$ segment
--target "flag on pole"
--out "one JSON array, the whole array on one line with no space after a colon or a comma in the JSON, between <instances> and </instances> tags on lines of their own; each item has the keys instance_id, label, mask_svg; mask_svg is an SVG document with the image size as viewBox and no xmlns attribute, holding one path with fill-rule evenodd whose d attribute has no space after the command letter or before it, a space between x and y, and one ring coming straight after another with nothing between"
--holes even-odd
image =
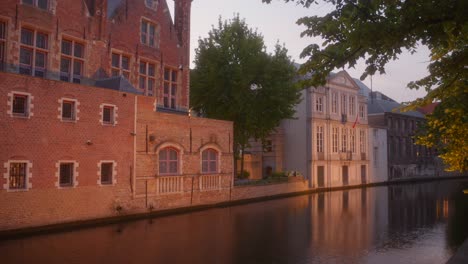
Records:
<instances>
[{"instance_id":1,"label":"flag on pole","mask_svg":"<svg viewBox=\"0 0 468 264\"><path fill-rule=\"evenodd\" d=\"M357 113L355 121L352 127L354 129L356 125L358 122L358 116L359 116Z\"/></svg>"}]
</instances>

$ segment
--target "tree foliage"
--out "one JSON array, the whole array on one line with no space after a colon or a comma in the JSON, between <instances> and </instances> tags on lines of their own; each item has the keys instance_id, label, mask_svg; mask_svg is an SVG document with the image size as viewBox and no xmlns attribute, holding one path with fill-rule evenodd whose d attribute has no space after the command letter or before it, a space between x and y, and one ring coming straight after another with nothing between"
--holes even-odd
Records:
<instances>
[{"instance_id":1,"label":"tree foliage","mask_svg":"<svg viewBox=\"0 0 468 264\"><path fill-rule=\"evenodd\" d=\"M364 59L367 67L361 77L362 79L377 72L384 74L386 63L397 58L404 49L414 53L419 44L427 46L431 53L428 76L407 84L410 89L426 89L427 95L410 103L406 108L410 110L434 102L440 102L433 114L429 116L425 128L417 138L417 143L432 147L437 147L443 160L449 165L450 170L466 171L468 167L468 119L467 115L468 101L468 17L465 12L468 8L468 1L463 0L297 0L283 0L287 2L295 2L310 8L315 4L324 2L334 5L335 9L323 17L315 16L300 18L297 23L306 27L301 36L318 36L324 39L323 45L311 44L304 49L301 56L308 59L301 69L302 73L312 71L316 74L303 85L322 85L329 73L336 68L353 67L359 59ZM270 4L272 0L261 0Z\"/></svg>"},{"instance_id":2,"label":"tree foliage","mask_svg":"<svg viewBox=\"0 0 468 264\"><path fill-rule=\"evenodd\" d=\"M195 110L210 118L234 121L234 142L236 150L243 150L248 144L249 137L263 141L284 118L291 118L294 114L294 107L299 101L300 95L298 86L293 82L296 75L296 69L288 56L286 48L277 44L272 54L267 53L264 44L263 37L251 28L237 16L231 20L223 22L220 18L217 28L213 27L207 38L200 39L195 58L195 67L191 73L191 107Z\"/></svg>"}]
</instances>

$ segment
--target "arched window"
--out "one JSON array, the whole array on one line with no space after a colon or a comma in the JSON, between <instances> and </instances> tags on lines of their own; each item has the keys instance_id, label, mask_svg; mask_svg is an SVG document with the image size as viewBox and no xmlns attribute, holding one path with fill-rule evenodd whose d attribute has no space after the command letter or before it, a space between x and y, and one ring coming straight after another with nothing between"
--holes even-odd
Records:
<instances>
[{"instance_id":1,"label":"arched window","mask_svg":"<svg viewBox=\"0 0 468 264\"><path fill-rule=\"evenodd\" d=\"M218 152L214 149L210 148L205 150L202 153L202 173L217 173L218 171Z\"/></svg>"},{"instance_id":2,"label":"arched window","mask_svg":"<svg viewBox=\"0 0 468 264\"><path fill-rule=\"evenodd\" d=\"M179 155L177 150L173 148L169 147L168 147L161 149L159 152L159 174L174 175L179 173Z\"/></svg>"}]
</instances>

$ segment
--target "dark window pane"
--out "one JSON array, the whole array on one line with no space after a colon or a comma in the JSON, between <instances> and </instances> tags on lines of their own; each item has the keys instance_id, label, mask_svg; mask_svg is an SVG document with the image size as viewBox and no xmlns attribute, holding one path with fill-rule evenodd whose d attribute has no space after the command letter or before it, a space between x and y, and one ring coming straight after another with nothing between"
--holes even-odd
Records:
<instances>
[{"instance_id":1,"label":"dark window pane","mask_svg":"<svg viewBox=\"0 0 468 264\"><path fill-rule=\"evenodd\" d=\"M66 73L61 73L60 76L60 80L62 81L66 81L67 83L70 79L68 74Z\"/></svg>"},{"instance_id":2,"label":"dark window pane","mask_svg":"<svg viewBox=\"0 0 468 264\"><path fill-rule=\"evenodd\" d=\"M171 78L172 82L176 82L177 80L177 72L176 71L172 71L172 80Z\"/></svg>"},{"instance_id":3,"label":"dark window pane","mask_svg":"<svg viewBox=\"0 0 468 264\"><path fill-rule=\"evenodd\" d=\"M149 79L148 82L148 91L153 91L154 83L155 82L151 79Z\"/></svg>"},{"instance_id":4,"label":"dark window pane","mask_svg":"<svg viewBox=\"0 0 468 264\"><path fill-rule=\"evenodd\" d=\"M28 4L33 5L33 0L23 0L21 1L25 4Z\"/></svg>"},{"instance_id":5,"label":"dark window pane","mask_svg":"<svg viewBox=\"0 0 468 264\"><path fill-rule=\"evenodd\" d=\"M113 108L111 107L104 107L103 110L103 122L106 123L110 124L113 123Z\"/></svg>"},{"instance_id":6,"label":"dark window pane","mask_svg":"<svg viewBox=\"0 0 468 264\"><path fill-rule=\"evenodd\" d=\"M122 56L122 69L124 69L128 70L129 68L129 58L124 56Z\"/></svg>"},{"instance_id":7,"label":"dark window pane","mask_svg":"<svg viewBox=\"0 0 468 264\"><path fill-rule=\"evenodd\" d=\"M6 23L2 22L0 22L0 39L5 39L6 37Z\"/></svg>"},{"instance_id":8,"label":"dark window pane","mask_svg":"<svg viewBox=\"0 0 468 264\"><path fill-rule=\"evenodd\" d=\"M213 150L212 150L209 152L210 160L216 160L217 153Z\"/></svg>"},{"instance_id":9,"label":"dark window pane","mask_svg":"<svg viewBox=\"0 0 468 264\"><path fill-rule=\"evenodd\" d=\"M20 54L20 63L22 64L31 65L32 63L32 51L28 49L22 48L21 47Z\"/></svg>"},{"instance_id":10,"label":"dark window pane","mask_svg":"<svg viewBox=\"0 0 468 264\"><path fill-rule=\"evenodd\" d=\"M36 38L36 47L44 49L47 49L47 35L42 33L37 33Z\"/></svg>"},{"instance_id":11,"label":"dark window pane","mask_svg":"<svg viewBox=\"0 0 468 264\"><path fill-rule=\"evenodd\" d=\"M175 109L176 107L175 99L173 98L171 98L171 108Z\"/></svg>"},{"instance_id":12,"label":"dark window pane","mask_svg":"<svg viewBox=\"0 0 468 264\"><path fill-rule=\"evenodd\" d=\"M174 96L176 95L177 85L173 84L171 88L171 95Z\"/></svg>"},{"instance_id":13,"label":"dark window pane","mask_svg":"<svg viewBox=\"0 0 468 264\"><path fill-rule=\"evenodd\" d=\"M74 103L72 102L63 102L62 105L62 118L64 119L73 120L74 118Z\"/></svg>"},{"instance_id":14,"label":"dark window pane","mask_svg":"<svg viewBox=\"0 0 468 264\"><path fill-rule=\"evenodd\" d=\"M165 162L160 162L159 165L159 172L162 173L167 173L167 163Z\"/></svg>"},{"instance_id":15,"label":"dark window pane","mask_svg":"<svg viewBox=\"0 0 468 264\"><path fill-rule=\"evenodd\" d=\"M20 74L31 75L32 72L31 67L26 67L22 65L21 64L19 71Z\"/></svg>"},{"instance_id":16,"label":"dark window pane","mask_svg":"<svg viewBox=\"0 0 468 264\"><path fill-rule=\"evenodd\" d=\"M140 73L142 74L146 74L146 63L144 62L140 62Z\"/></svg>"},{"instance_id":17,"label":"dark window pane","mask_svg":"<svg viewBox=\"0 0 468 264\"><path fill-rule=\"evenodd\" d=\"M82 62L78 60L75 60L73 64L73 74L76 76L81 76L82 74Z\"/></svg>"},{"instance_id":18,"label":"dark window pane","mask_svg":"<svg viewBox=\"0 0 468 264\"><path fill-rule=\"evenodd\" d=\"M141 33L146 33L147 31L147 29L148 23L144 21L141 23Z\"/></svg>"},{"instance_id":19,"label":"dark window pane","mask_svg":"<svg viewBox=\"0 0 468 264\"><path fill-rule=\"evenodd\" d=\"M165 108L169 107L169 99L166 97L164 97L164 107L167 107Z\"/></svg>"},{"instance_id":20,"label":"dark window pane","mask_svg":"<svg viewBox=\"0 0 468 264\"><path fill-rule=\"evenodd\" d=\"M208 162L207 161L203 161L202 164L202 172L208 172Z\"/></svg>"},{"instance_id":21,"label":"dark window pane","mask_svg":"<svg viewBox=\"0 0 468 264\"><path fill-rule=\"evenodd\" d=\"M45 66L46 60L46 54L44 53L38 52L36 51L35 65L36 67L45 68L46 64Z\"/></svg>"},{"instance_id":22,"label":"dark window pane","mask_svg":"<svg viewBox=\"0 0 468 264\"><path fill-rule=\"evenodd\" d=\"M164 80L165 80L169 81L170 79L169 80L170 76L170 70L169 69L165 69L164 72Z\"/></svg>"},{"instance_id":23,"label":"dark window pane","mask_svg":"<svg viewBox=\"0 0 468 264\"><path fill-rule=\"evenodd\" d=\"M84 47L83 45L79 43L75 43L74 50L74 56L79 58L83 58L84 56Z\"/></svg>"},{"instance_id":24,"label":"dark window pane","mask_svg":"<svg viewBox=\"0 0 468 264\"><path fill-rule=\"evenodd\" d=\"M33 35L34 35L33 31L26 29L22 28L21 33L21 42L22 44L31 45L32 47L33 43Z\"/></svg>"},{"instance_id":25,"label":"dark window pane","mask_svg":"<svg viewBox=\"0 0 468 264\"><path fill-rule=\"evenodd\" d=\"M69 74L70 72L70 59L64 58L62 58L61 61L60 70L62 73L66 73Z\"/></svg>"},{"instance_id":26,"label":"dark window pane","mask_svg":"<svg viewBox=\"0 0 468 264\"><path fill-rule=\"evenodd\" d=\"M173 173L174 174L178 172L177 165L178 165L177 161L172 161L170 162L169 163L169 173Z\"/></svg>"},{"instance_id":27,"label":"dark window pane","mask_svg":"<svg viewBox=\"0 0 468 264\"><path fill-rule=\"evenodd\" d=\"M113 165L113 163L102 163L101 166L101 184L112 184Z\"/></svg>"},{"instance_id":28,"label":"dark window pane","mask_svg":"<svg viewBox=\"0 0 468 264\"><path fill-rule=\"evenodd\" d=\"M119 68L120 64L120 55L116 54L112 54L112 66L115 67Z\"/></svg>"},{"instance_id":29,"label":"dark window pane","mask_svg":"<svg viewBox=\"0 0 468 264\"><path fill-rule=\"evenodd\" d=\"M61 164L60 165L60 177L59 182L61 187L65 187L72 186L73 184L73 170L74 164L72 163L63 163Z\"/></svg>"},{"instance_id":30,"label":"dark window pane","mask_svg":"<svg viewBox=\"0 0 468 264\"><path fill-rule=\"evenodd\" d=\"M160 161L165 161L167 158L167 149L164 149L160 151L159 158Z\"/></svg>"},{"instance_id":31,"label":"dark window pane","mask_svg":"<svg viewBox=\"0 0 468 264\"><path fill-rule=\"evenodd\" d=\"M177 160L177 151L171 149L170 151L169 149L169 159L172 160Z\"/></svg>"},{"instance_id":32,"label":"dark window pane","mask_svg":"<svg viewBox=\"0 0 468 264\"><path fill-rule=\"evenodd\" d=\"M169 94L169 83L165 82L164 85L164 93L165 95Z\"/></svg>"},{"instance_id":33,"label":"dark window pane","mask_svg":"<svg viewBox=\"0 0 468 264\"><path fill-rule=\"evenodd\" d=\"M145 89L145 85L146 81L145 77L140 77L139 80L139 88L141 89Z\"/></svg>"},{"instance_id":34,"label":"dark window pane","mask_svg":"<svg viewBox=\"0 0 468 264\"><path fill-rule=\"evenodd\" d=\"M216 161L210 161L209 171L212 172L216 172L217 170Z\"/></svg>"},{"instance_id":35,"label":"dark window pane","mask_svg":"<svg viewBox=\"0 0 468 264\"><path fill-rule=\"evenodd\" d=\"M34 74L34 76L39 77L45 77L45 70L43 69L35 69Z\"/></svg>"},{"instance_id":36,"label":"dark window pane","mask_svg":"<svg viewBox=\"0 0 468 264\"><path fill-rule=\"evenodd\" d=\"M148 75L153 76L155 75L155 68L154 64L149 64L148 67Z\"/></svg>"},{"instance_id":37,"label":"dark window pane","mask_svg":"<svg viewBox=\"0 0 468 264\"><path fill-rule=\"evenodd\" d=\"M202 160L205 160L203 161L208 160L208 149L207 151L203 151L202 156Z\"/></svg>"},{"instance_id":38,"label":"dark window pane","mask_svg":"<svg viewBox=\"0 0 468 264\"><path fill-rule=\"evenodd\" d=\"M37 6L42 9L47 10L48 6L48 0L37 0Z\"/></svg>"},{"instance_id":39,"label":"dark window pane","mask_svg":"<svg viewBox=\"0 0 468 264\"><path fill-rule=\"evenodd\" d=\"M14 95L13 102L13 113L16 114L26 115L27 111L27 96L23 95Z\"/></svg>"},{"instance_id":40,"label":"dark window pane","mask_svg":"<svg viewBox=\"0 0 468 264\"><path fill-rule=\"evenodd\" d=\"M70 41L66 40L62 40L62 44L61 49L62 47L62 53L64 54L71 55L71 51L72 43Z\"/></svg>"}]
</instances>

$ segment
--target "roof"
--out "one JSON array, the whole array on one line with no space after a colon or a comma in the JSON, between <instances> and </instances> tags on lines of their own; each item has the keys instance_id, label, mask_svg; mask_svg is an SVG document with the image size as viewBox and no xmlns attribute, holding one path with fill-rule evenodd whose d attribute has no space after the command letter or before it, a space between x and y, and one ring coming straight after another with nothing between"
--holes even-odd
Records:
<instances>
[{"instance_id":1,"label":"roof","mask_svg":"<svg viewBox=\"0 0 468 264\"><path fill-rule=\"evenodd\" d=\"M435 103L431 103L425 106L421 107L417 109L418 111L426 115L428 114L432 114L437 106L439 105L439 102L433 102Z\"/></svg>"},{"instance_id":2,"label":"roof","mask_svg":"<svg viewBox=\"0 0 468 264\"><path fill-rule=\"evenodd\" d=\"M422 118L426 117L421 113L416 111L411 111L403 112L399 110L403 107L403 106L398 103L394 101L385 100L381 99L371 99L373 100L368 100L368 114L376 114L389 112L390 113L396 113L400 114L415 117Z\"/></svg>"},{"instance_id":3,"label":"roof","mask_svg":"<svg viewBox=\"0 0 468 264\"><path fill-rule=\"evenodd\" d=\"M136 94L142 94L144 93L140 91L135 88L126 78L121 75L120 76L97 80L95 84L95 86L114 90L122 92L126 92Z\"/></svg>"}]
</instances>

